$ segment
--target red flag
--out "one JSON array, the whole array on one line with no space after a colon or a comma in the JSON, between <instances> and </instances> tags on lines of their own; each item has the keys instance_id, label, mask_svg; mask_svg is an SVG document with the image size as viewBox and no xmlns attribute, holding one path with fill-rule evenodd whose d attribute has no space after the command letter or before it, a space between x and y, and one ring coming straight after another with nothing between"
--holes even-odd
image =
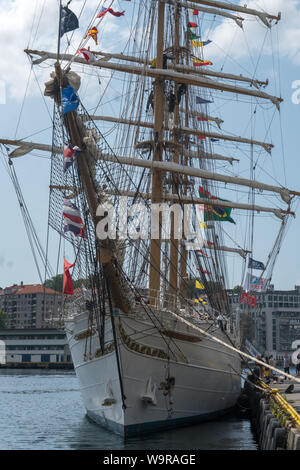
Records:
<instances>
[{"instance_id":1,"label":"red flag","mask_svg":"<svg viewBox=\"0 0 300 470\"><path fill-rule=\"evenodd\" d=\"M114 16L117 17L124 16L125 12L126 11L120 12L116 12L111 8L106 8L108 9L103 8L99 14L96 16L99 18L103 17L107 12L108 12Z\"/></svg>"},{"instance_id":2,"label":"red flag","mask_svg":"<svg viewBox=\"0 0 300 470\"><path fill-rule=\"evenodd\" d=\"M188 27L192 28L197 27L197 24L192 22L189 22L188 25Z\"/></svg>"},{"instance_id":3,"label":"red flag","mask_svg":"<svg viewBox=\"0 0 300 470\"><path fill-rule=\"evenodd\" d=\"M73 264L69 263L64 257L64 277L63 290L63 294L65 294L72 295L74 291L72 279L69 270L70 268L74 267L75 263L75 261Z\"/></svg>"},{"instance_id":4,"label":"red flag","mask_svg":"<svg viewBox=\"0 0 300 470\"><path fill-rule=\"evenodd\" d=\"M250 295L245 292L243 292L241 296L240 303L243 304L249 305L255 308L257 308L257 299L253 296Z\"/></svg>"},{"instance_id":5,"label":"red flag","mask_svg":"<svg viewBox=\"0 0 300 470\"><path fill-rule=\"evenodd\" d=\"M193 15L196 16L198 15L198 10L194 9L196 10L193 10Z\"/></svg>"}]
</instances>

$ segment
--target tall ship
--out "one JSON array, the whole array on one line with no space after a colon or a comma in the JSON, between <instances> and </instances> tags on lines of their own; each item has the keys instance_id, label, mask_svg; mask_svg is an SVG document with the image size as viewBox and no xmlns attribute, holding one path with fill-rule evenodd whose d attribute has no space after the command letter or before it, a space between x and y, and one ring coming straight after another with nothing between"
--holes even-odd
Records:
<instances>
[{"instance_id":1,"label":"tall ship","mask_svg":"<svg viewBox=\"0 0 300 470\"><path fill-rule=\"evenodd\" d=\"M8 152L10 172L16 158L37 150L51 153L49 231L58 237L59 266L64 265L64 306L61 314L87 415L98 424L125 437L188 425L215 418L232 410L240 393L242 351L247 330L247 313L241 319L237 308L234 312L228 293L230 269L237 270L242 279L241 304L258 309L256 294L267 288L288 223L293 216L292 203L298 193L272 181L256 169L272 151L273 145L266 137L256 141L255 133L262 134L259 121L256 129L252 120L249 126L239 104L254 118L262 110L279 111L282 99L266 92L269 81L213 67L215 27L225 24L238 31L250 21L256 21L268 34L282 16L252 9L233 3L217 1L136 0L100 1L95 13L84 16L86 1L59 5L57 46L50 51L29 48L25 50L33 68L51 66L51 74L42 93L49 107L53 102L52 143L0 139ZM271 218L277 231L263 260L256 261L254 229L257 220L264 231ZM245 137L222 131L223 120L219 116L223 100L235 107L234 120L245 119ZM246 155L247 160L238 176L239 160ZM102 47L104 39L112 44L109 50ZM47 275L48 253L43 255ZM259 203L263 197L272 203L268 205ZM227 155L219 154L221 145Z\"/></svg>"}]
</instances>

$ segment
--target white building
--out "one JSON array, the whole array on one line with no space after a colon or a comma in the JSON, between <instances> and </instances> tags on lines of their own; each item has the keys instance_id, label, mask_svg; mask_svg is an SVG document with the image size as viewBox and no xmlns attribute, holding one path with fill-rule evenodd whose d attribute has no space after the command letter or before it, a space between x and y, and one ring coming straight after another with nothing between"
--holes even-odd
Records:
<instances>
[{"instance_id":1,"label":"white building","mask_svg":"<svg viewBox=\"0 0 300 470\"><path fill-rule=\"evenodd\" d=\"M13 363L71 363L71 357L64 330L54 329L37 329L0 329L0 341L4 343L5 351L5 360L6 364Z\"/></svg>"}]
</instances>

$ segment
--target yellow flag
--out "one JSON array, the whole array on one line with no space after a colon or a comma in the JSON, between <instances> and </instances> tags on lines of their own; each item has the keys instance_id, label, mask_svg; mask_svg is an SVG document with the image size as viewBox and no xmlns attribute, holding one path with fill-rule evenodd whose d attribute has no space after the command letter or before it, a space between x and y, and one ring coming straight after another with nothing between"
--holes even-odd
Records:
<instances>
[{"instance_id":1,"label":"yellow flag","mask_svg":"<svg viewBox=\"0 0 300 470\"><path fill-rule=\"evenodd\" d=\"M192 47L201 47L203 46L203 42L201 41L193 40L191 41Z\"/></svg>"},{"instance_id":2,"label":"yellow flag","mask_svg":"<svg viewBox=\"0 0 300 470\"><path fill-rule=\"evenodd\" d=\"M203 284L196 280L196 285L194 286L198 289L204 290L205 288Z\"/></svg>"},{"instance_id":3,"label":"yellow flag","mask_svg":"<svg viewBox=\"0 0 300 470\"><path fill-rule=\"evenodd\" d=\"M200 228L207 229L207 224L204 222L199 222L199 224Z\"/></svg>"}]
</instances>

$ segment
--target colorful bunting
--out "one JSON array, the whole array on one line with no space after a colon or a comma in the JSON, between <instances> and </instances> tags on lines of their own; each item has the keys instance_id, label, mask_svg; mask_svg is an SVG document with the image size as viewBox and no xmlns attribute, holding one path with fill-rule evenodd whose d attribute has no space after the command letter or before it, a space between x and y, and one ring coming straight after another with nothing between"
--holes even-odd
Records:
<instances>
[{"instance_id":1,"label":"colorful bunting","mask_svg":"<svg viewBox=\"0 0 300 470\"><path fill-rule=\"evenodd\" d=\"M65 259L64 260L64 273L63 290L63 294L70 295L72 295L74 291L72 278L71 277L69 270L70 269L73 267L74 267L75 263L72 264L70 263Z\"/></svg>"},{"instance_id":2,"label":"colorful bunting","mask_svg":"<svg viewBox=\"0 0 300 470\"><path fill-rule=\"evenodd\" d=\"M203 304L201 305L206 305L208 303L206 299L205 301L205 299L200 297L196 297L194 300L194 302L199 303Z\"/></svg>"},{"instance_id":3,"label":"colorful bunting","mask_svg":"<svg viewBox=\"0 0 300 470\"><path fill-rule=\"evenodd\" d=\"M126 11L120 12L115 12L112 8L108 8L102 7L101 11L100 12L97 17L100 18L104 17L106 14L108 12L114 16L117 17L124 16L125 12Z\"/></svg>"},{"instance_id":4,"label":"colorful bunting","mask_svg":"<svg viewBox=\"0 0 300 470\"><path fill-rule=\"evenodd\" d=\"M211 258L209 255L205 254L202 250L198 250L197 253L198 253L205 257L210 258Z\"/></svg>"},{"instance_id":5,"label":"colorful bunting","mask_svg":"<svg viewBox=\"0 0 300 470\"><path fill-rule=\"evenodd\" d=\"M78 50L76 54L78 54L77 55L81 53L85 59L88 63L94 63L96 60L96 58L93 53L91 53L89 49L83 48L82 48Z\"/></svg>"},{"instance_id":6,"label":"colorful bunting","mask_svg":"<svg viewBox=\"0 0 300 470\"><path fill-rule=\"evenodd\" d=\"M87 33L86 32L85 38L92 37L96 44L97 46L98 44L97 40L98 36L98 30L95 26L91 28L90 28Z\"/></svg>"},{"instance_id":7,"label":"colorful bunting","mask_svg":"<svg viewBox=\"0 0 300 470\"><path fill-rule=\"evenodd\" d=\"M202 66L206 66L213 65L213 63L211 61L198 59L193 59L193 64L195 67Z\"/></svg>"},{"instance_id":8,"label":"colorful bunting","mask_svg":"<svg viewBox=\"0 0 300 470\"><path fill-rule=\"evenodd\" d=\"M207 40L209 41L197 41L193 39L192 39L191 43L192 47L203 47L211 43L213 41Z\"/></svg>"},{"instance_id":9,"label":"colorful bunting","mask_svg":"<svg viewBox=\"0 0 300 470\"><path fill-rule=\"evenodd\" d=\"M252 307L257 308L257 299L253 296L250 295L245 292L243 292L241 296L240 303L243 304L248 305Z\"/></svg>"},{"instance_id":10,"label":"colorful bunting","mask_svg":"<svg viewBox=\"0 0 300 470\"><path fill-rule=\"evenodd\" d=\"M205 289L204 285L197 280L196 279L195 284L196 289L204 290Z\"/></svg>"},{"instance_id":11,"label":"colorful bunting","mask_svg":"<svg viewBox=\"0 0 300 470\"><path fill-rule=\"evenodd\" d=\"M187 30L190 41L191 40L199 39L201 36L196 35L189 27Z\"/></svg>"}]
</instances>

